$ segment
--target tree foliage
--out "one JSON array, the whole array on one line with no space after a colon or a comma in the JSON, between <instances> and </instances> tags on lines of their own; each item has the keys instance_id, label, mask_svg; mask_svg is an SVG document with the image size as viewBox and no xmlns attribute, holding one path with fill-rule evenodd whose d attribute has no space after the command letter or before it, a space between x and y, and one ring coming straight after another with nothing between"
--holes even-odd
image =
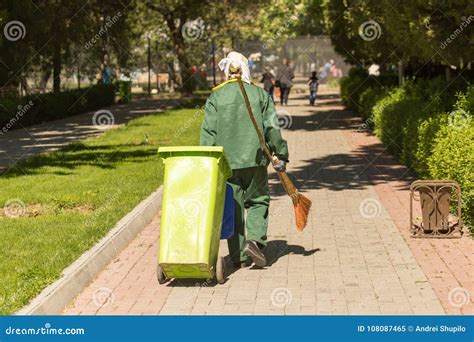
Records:
<instances>
[{"instance_id":1,"label":"tree foliage","mask_svg":"<svg viewBox=\"0 0 474 342\"><path fill-rule=\"evenodd\" d=\"M239 40L258 40L270 48L280 47L287 38L304 35L329 35L336 50L351 64L364 66L373 63L390 66L401 61L412 74L424 69L450 66L462 70L472 61L474 46L472 39L474 17L472 13L472 0L427 1L423 0L402 1L386 0L236 0L211 1L177 0L52 0L42 1L18 0L5 0L0 3L0 21L3 30L11 22L20 22L26 29L21 39L10 40L3 34L0 39L0 86L5 89L18 87L22 83L24 91L28 91L27 76L40 75L37 87L44 91L47 80L53 78L56 93L62 88L60 75L82 75L93 79L104 63L112 64L116 71L143 69L147 63L147 42L153 55L152 66L155 71L168 71L185 92L192 91L195 86L191 71L194 65L200 66L211 58L211 45L232 48L239 46ZM181 75L172 75L177 60Z\"/></svg>"},{"instance_id":2,"label":"tree foliage","mask_svg":"<svg viewBox=\"0 0 474 342\"><path fill-rule=\"evenodd\" d=\"M148 19L148 23L152 22L156 24L161 34L160 38L171 48L179 63L181 74L181 87L186 92L192 91L195 85L191 69L193 65L200 64L210 58L209 49L212 40L220 42L231 41L240 36L242 24L251 21L250 13L255 12L259 5L266 1L255 1L251 3L243 0L232 1L224 0L219 2L208 0L197 3L192 0L148 0L142 7L144 17Z\"/></svg>"},{"instance_id":3,"label":"tree foliage","mask_svg":"<svg viewBox=\"0 0 474 342\"><path fill-rule=\"evenodd\" d=\"M325 0L323 6L324 10L325 26L337 52L344 56L351 64L362 64L375 62L380 64L401 62L419 66L427 64L450 65L462 67L473 58L474 46L472 42L472 28L469 24L474 18L468 15L466 9L473 6L472 0L430 1L418 0L395 2L388 0L362 0L358 1L342 0ZM364 36L363 28L368 26L371 22L373 29L377 31L375 38Z\"/></svg>"},{"instance_id":4,"label":"tree foliage","mask_svg":"<svg viewBox=\"0 0 474 342\"><path fill-rule=\"evenodd\" d=\"M77 73L84 70L90 73L97 73L106 55L113 61L126 66L130 53L130 36L127 24L128 18L133 11L133 2L129 0L119 2L112 0L92 0L85 2L81 0L53 0L38 2L34 2L27 0L7 0L0 5L0 18L4 27L12 23L21 23L16 25L17 32L21 32L21 39L9 39L4 33L1 38L0 77L0 86L5 87L14 87L23 81L27 91L27 86L25 81L26 76L36 72L41 74L43 83L52 75L54 92L59 92L61 88L61 72L66 71ZM111 21L114 17L118 19L110 25Z\"/></svg>"}]
</instances>

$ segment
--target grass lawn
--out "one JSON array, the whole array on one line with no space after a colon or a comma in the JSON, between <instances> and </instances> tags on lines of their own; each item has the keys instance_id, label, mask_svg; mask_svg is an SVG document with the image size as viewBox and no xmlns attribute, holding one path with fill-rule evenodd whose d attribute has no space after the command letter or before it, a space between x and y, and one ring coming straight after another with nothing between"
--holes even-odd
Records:
<instances>
[{"instance_id":1,"label":"grass lawn","mask_svg":"<svg viewBox=\"0 0 474 342\"><path fill-rule=\"evenodd\" d=\"M127 125L82 142L73 144L62 150L36 157L20 164L14 169L0 176L0 315L11 314L25 305L44 288L60 277L62 270L69 265L107 233L117 222L162 183L163 167L157 153L158 146L175 145L197 145L199 138L199 129L204 113L195 106L204 104L202 100L194 100L186 104L186 108L170 110L130 121ZM24 203L23 214L17 218L10 217L12 212L3 210L4 204L11 199L17 199Z\"/></svg>"}]
</instances>

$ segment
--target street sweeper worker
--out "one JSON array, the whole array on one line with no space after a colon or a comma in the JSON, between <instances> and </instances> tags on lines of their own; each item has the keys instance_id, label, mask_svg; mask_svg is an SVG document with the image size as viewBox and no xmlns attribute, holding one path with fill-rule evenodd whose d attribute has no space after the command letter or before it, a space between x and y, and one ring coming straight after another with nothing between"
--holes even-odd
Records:
<instances>
[{"instance_id":1,"label":"street sweeper worker","mask_svg":"<svg viewBox=\"0 0 474 342\"><path fill-rule=\"evenodd\" d=\"M270 162L262 149L258 136L247 111L243 95L239 87L238 78L240 77L247 93L260 131L262 132L266 142L273 154L273 165L276 171L285 171L288 160L288 150L286 141L282 138L274 104L265 90L251 83L248 61L243 55L237 52L231 52L219 64L220 69L224 72L227 80L214 88L205 105L205 116L201 130L200 144L206 146L223 146L225 154L233 171L233 175L228 181L232 186L234 193L235 215L235 232L233 237L228 240L229 252L235 268L249 266L249 256L257 266L262 267L266 265L266 260L262 250L266 245L270 196L268 182L267 168Z\"/></svg>"}]
</instances>

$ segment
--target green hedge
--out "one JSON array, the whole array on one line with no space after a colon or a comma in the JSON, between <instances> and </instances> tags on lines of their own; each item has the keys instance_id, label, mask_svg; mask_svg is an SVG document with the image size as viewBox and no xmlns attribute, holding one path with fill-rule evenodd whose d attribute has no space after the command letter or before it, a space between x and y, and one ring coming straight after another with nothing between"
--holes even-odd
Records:
<instances>
[{"instance_id":1,"label":"green hedge","mask_svg":"<svg viewBox=\"0 0 474 342\"><path fill-rule=\"evenodd\" d=\"M359 113L366 119L370 117L370 107L372 107L374 103L374 98L379 98L383 96L389 88L396 85L398 81L396 76L391 74L387 75L383 74L377 77L369 75L364 69L354 68L349 71L348 76L342 78L340 82L341 95L343 100L347 107Z\"/></svg>"},{"instance_id":2,"label":"green hedge","mask_svg":"<svg viewBox=\"0 0 474 342\"><path fill-rule=\"evenodd\" d=\"M466 120L464 124L453 124L450 119L447 125L441 126L435 136L432 147L432 153L426 160L428 167L428 174L435 179L451 179L455 180L460 184L462 192L462 208L464 220L473 227L474 221L474 157L474 124L472 118L468 121ZM466 117L462 114L454 113L449 118L459 115L461 120L465 120Z\"/></svg>"},{"instance_id":3,"label":"green hedge","mask_svg":"<svg viewBox=\"0 0 474 342\"><path fill-rule=\"evenodd\" d=\"M348 77L341 82L341 94L348 107L373 123L376 134L386 146L389 151L400 159L402 163L414 169L420 178L429 179L454 179L461 185L463 201L462 205L464 220L472 226L474 222L474 157L474 86L470 86L461 79L448 83L443 78L410 80L400 87L392 85L384 80L371 81L363 71L358 70L350 72Z\"/></svg>"},{"instance_id":4,"label":"green hedge","mask_svg":"<svg viewBox=\"0 0 474 342\"><path fill-rule=\"evenodd\" d=\"M96 85L88 88L64 91L58 94L51 93L27 96L22 98L0 99L0 135L9 129L21 127L19 125L26 126L63 118L91 110L114 104L115 90L113 85Z\"/></svg>"}]
</instances>

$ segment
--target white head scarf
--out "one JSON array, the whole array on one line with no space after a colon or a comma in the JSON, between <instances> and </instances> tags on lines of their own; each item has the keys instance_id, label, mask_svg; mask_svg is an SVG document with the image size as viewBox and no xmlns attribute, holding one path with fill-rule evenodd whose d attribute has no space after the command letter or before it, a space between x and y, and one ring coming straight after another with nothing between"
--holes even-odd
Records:
<instances>
[{"instance_id":1,"label":"white head scarf","mask_svg":"<svg viewBox=\"0 0 474 342\"><path fill-rule=\"evenodd\" d=\"M229 69L232 66L233 69L240 69L242 73L242 81L251 84L249 65L248 67L248 59L240 53L233 51L228 54L227 57L221 60L218 65L221 70L225 73L227 80L230 74Z\"/></svg>"}]
</instances>

